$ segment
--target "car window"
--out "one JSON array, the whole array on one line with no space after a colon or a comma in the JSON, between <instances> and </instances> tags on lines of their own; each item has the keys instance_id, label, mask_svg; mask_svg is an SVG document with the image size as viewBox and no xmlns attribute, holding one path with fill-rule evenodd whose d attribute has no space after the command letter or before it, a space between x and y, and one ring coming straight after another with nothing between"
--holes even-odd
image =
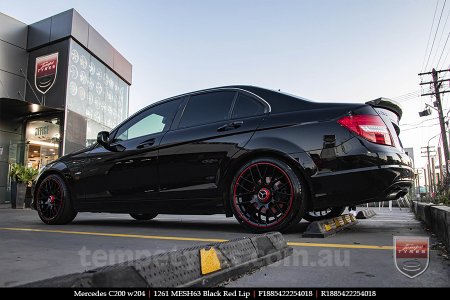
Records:
<instances>
[{"instance_id":1,"label":"car window","mask_svg":"<svg viewBox=\"0 0 450 300\"><path fill-rule=\"evenodd\" d=\"M181 118L179 126L181 128L189 127L204 124L212 123L222 121L228 119L228 117L236 92L228 91L221 92L213 92L191 96Z\"/></svg>"},{"instance_id":2,"label":"car window","mask_svg":"<svg viewBox=\"0 0 450 300\"><path fill-rule=\"evenodd\" d=\"M169 129L174 116L178 108L179 99L157 105L146 110L133 118L120 127L113 142L118 142L133 139L139 137L166 131Z\"/></svg>"},{"instance_id":3,"label":"car window","mask_svg":"<svg viewBox=\"0 0 450 300\"><path fill-rule=\"evenodd\" d=\"M265 110L265 107L258 101L252 97L249 96L241 93L239 93L236 103L233 109L232 118L240 118L259 115L263 114Z\"/></svg>"}]
</instances>

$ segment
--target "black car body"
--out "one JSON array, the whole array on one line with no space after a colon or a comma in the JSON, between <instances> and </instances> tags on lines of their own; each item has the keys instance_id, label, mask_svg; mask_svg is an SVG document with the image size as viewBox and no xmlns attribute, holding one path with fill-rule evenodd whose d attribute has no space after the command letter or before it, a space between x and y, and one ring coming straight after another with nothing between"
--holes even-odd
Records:
<instances>
[{"instance_id":1,"label":"black car body","mask_svg":"<svg viewBox=\"0 0 450 300\"><path fill-rule=\"evenodd\" d=\"M364 104L346 103L319 103L271 90L250 86L228 86L189 93L155 103L133 115L109 133L100 132L98 143L84 150L64 156L44 168L36 182L34 207L38 209L42 220L49 224L68 223L79 211L98 212L128 213L139 219L150 219L159 213L182 214L212 214L225 212L227 216L235 215L244 226L258 232L288 228L312 211L328 210L358 204L395 199L406 194L413 181L412 161L403 150L399 137L400 107L392 101L382 98Z\"/></svg>"}]
</instances>

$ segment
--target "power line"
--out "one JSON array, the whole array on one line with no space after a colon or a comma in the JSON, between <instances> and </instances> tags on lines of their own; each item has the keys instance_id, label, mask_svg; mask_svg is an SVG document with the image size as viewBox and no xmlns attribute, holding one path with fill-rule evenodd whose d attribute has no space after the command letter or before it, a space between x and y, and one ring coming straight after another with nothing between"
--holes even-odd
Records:
<instances>
[{"instance_id":1,"label":"power line","mask_svg":"<svg viewBox=\"0 0 450 300\"><path fill-rule=\"evenodd\" d=\"M448 107L448 97L446 97L446 94L444 94L442 95L443 109L446 110L447 110L446 107Z\"/></svg>"},{"instance_id":2,"label":"power line","mask_svg":"<svg viewBox=\"0 0 450 300\"><path fill-rule=\"evenodd\" d=\"M447 58L450 52L450 49L449 49L446 54L445 57L442 62L441 67L440 65L439 69L443 69L446 61L447 61Z\"/></svg>"},{"instance_id":3,"label":"power line","mask_svg":"<svg viewBox=\"0 0 450 300\"><path fill-rule=\"evenodd\" d=\"M437 63L436 66L439 66L439 64L441 60L443 54L445 50L448 40L450 36L450 31L448 34L443 48L441 54ZM449 12L450 14L450 9ZM447 54L448 56L448 53Z\"/></svg>"},{"instance_id":4,"label":"power line","mask_svg":"<svg viewBox=\"0 0 450 300\"><path fill-rule=\"evenodd\" d=\"M426 122L439 119L438 117L434 117L436 118L432 118L419 122L420 123L410 124L400 124L400 126L415 126L420 125Z\"/></svg>"},{"instance_id":5,"label":"power line","mask_svg":"<svg viewBox=\"0 0 450 300\"><path fill-rule=\"evenodd\" d=\"M432 24L430 30L429 36L425 53L422 65L421 72L424 72L425 69L424 66L428 51L429 44L431 37L434 25L435 18L439 2L439 0L436 3L436 5L433 17Z\"/></svg>"},{"instance_id":6,"label":"power line","mask_svg":"<svg viewBox=\"0 0 450 300\"><path fill-rule=\"evenodd\" d=\"M402 98L403 97L409 95L414 94L418 92L420 92L420 90L415 90L404 94L402 94L398 96L392 97L392 99Z\"/></svg>"},{"instance_id":7,"label":"power line","mask_svg":"<svg viewBox=\"0 0 450 300\"><path fill-rule=\"evenodd\" d=\"M434 45L439 28L441 20L444 10L446 4L446 0L445 0L442 8L438 22L432 44L429 55L427 61L426 65L425 66L425 70L427 69L429 61L431 57L431 55L433 51Z\"/></svg>"},{"instance_id":8,"label":"power line","mask_svg":"<svg viewBox=\"0 0 450 300\"><path fill-rule=\"evenodd\" d=\"M447 52L447 53L444 59L441 67L439 68L442 69L443 68L445 63L447 60L447 58L450 52L450 48Z\"/></svg>"},{"instance_id":9,"label":"power line","mask_svg":"<svg viewBox=\"0 0 450 300\"><path fill-rule=\"evenodd\" d=\"M418 95L413 97L407 98L401 100L397 100L397 102L402 103L409 102L407 101L418 100L416 99L420 98L420 94Z\"/></svg>"},{"instance_id":10,"label":"power line","mask_svg":"<svg viewBox=\"0 0 450 300\"><path fill-rule=\"evenodd\" d=\"M450 15L450 9L449 9L443 26L440 34L439 41L438 41L436 50L434 55L433 58L432 62L435 62L436 56L438 52L439 46L440 48L442 38L445 30L448 19ZM447 35L447 39L445 43L444 48L440 56L442 56L443 52L444 52L446 43L447 43L448 37ZM439 60L438 62L435 66L437 67L439 63ZM444 5L445 7L445 2ZM449 33L450 35L450 32Z\"/></svg>"},{"instance_id":11,"label":"power line","mask_svg":"<svg viewBox=\"0 0 450 300\"><path fill-rule=\"evenodd\" d=\"M420 92L420 90L417 90L404 94L391 98L393 99L398 99L412 95L416 94Z\"/></svg>"},{"instance_id":12,"label":"power line","mask_svg":"<svg viewBox=\"0 0 450 300\"><path fill-rule=\"evenodd\" d=\"M421 90L417 90L406 94L395 97L392 98L392 99L397 101L400 102L408 101L419 97L421 92Z\"/></svg>"},{"instance_id":13,"label":"power line","mask_svg":"<svg viewBox=\"0 0 450 300\"><path fill-rule=\"evenodd\" d=\"M400 99L396 99L396 101L401 102L409 101L420 97L420 91L418 94L409 96L410 97L405 97Z\"/></svg>"},{"instance_id":14,"label":"power line","mask_svg":"<svg viewBox=\"0 0 450 300\"><path fill-rule=\"evenodd\" d=\"M436 124L426 125L418 126L406 129L401 130L401 132L407 131L419 128L432 127L439 125L441 124L439 123L434 123Z\"/></svg>"}]
</instances>

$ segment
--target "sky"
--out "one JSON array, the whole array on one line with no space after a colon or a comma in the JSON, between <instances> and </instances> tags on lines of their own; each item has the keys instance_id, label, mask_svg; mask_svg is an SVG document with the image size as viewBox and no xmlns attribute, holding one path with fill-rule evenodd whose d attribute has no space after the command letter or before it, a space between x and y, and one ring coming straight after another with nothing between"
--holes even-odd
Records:
<instances>
[{"instance_id":1,"label":"sky","mask_svg":"<svg viewBox=\"0 0 450 300\"><path fill-rule=\"evenodd\" d=\"M133 64L133 81L130 91L130 113L156 101L175 95L200 89L233 84L247 84L280 90L317 101L348 102L363 102L382 97L393 98L402 102L404 112L401 138L405 147L414 147L416 166L421 168L425 162L420 156L420 147L426 146L430 138L439 132L439 126L429 126L437 123L435 110L429 118L419 118L418 111L423 110L425 103L431 103L431 97L419 97L420 81L418 73L424 70L424 60L431 56L426 71L436 66L442 52L441 65L447 68L450 64L450 56L446 57L450 48L450 42L444 47L450 26L446 21L450 12L450 3L444 8L436 38L434 33L444 0L440 0L436 8L436 0L291 0L130 0L126 1L108 0L42 0L38 1L0 0L0 11L28 24L35 22L73 7L120 52ZM450 109L449 96L444 98L445 109ZM434 138L429 144L437 146L440 139ZM432 23L435 10L437 10L433 29ZM433 39L433 51L429 54Z\"/></svg>"}]
</instances>

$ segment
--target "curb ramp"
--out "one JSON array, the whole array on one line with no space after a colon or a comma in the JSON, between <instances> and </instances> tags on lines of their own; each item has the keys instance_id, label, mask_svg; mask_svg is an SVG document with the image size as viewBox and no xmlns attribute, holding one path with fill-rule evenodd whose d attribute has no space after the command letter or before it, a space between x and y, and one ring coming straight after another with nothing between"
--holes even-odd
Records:
<instances>
[{"instance_id":1,"label":"curb ramp","mask_svg":"<svg viewBox=\"0 0 450 300\"><path fill-rule=\"evenodd\" d=\"M74 288L129 287L133 288L140 287L214 287L224 282L273 263L291 255L293 251L279 232L273 232L224 242L192 247L113 265L84 272L55 277L22 285L19 287L70 287Z\"/></svg>"},{"instance_id":2,"label":"curb ramp","mask_svg":"<svg viewBox=\"0 0 450 300\"><path fill-rule=\"evenodd\" d=\"M375 211L372 209L364 209L359 211L356 216L356 219L366 219L371 218L376 215Z\"/></svg>"},{"instance_id":3,"label":"curb ramp","mask_svg":"<svg viewBox=\"0 0 450 300\"><path fill-rule=\"evenodd\" d=\"M302 236L304 237L323 238L333 235L342 230L357 223L356 218L351 214L345 214L335 218L318 221L311 222Z\"/></svg>"}]
</instances>

